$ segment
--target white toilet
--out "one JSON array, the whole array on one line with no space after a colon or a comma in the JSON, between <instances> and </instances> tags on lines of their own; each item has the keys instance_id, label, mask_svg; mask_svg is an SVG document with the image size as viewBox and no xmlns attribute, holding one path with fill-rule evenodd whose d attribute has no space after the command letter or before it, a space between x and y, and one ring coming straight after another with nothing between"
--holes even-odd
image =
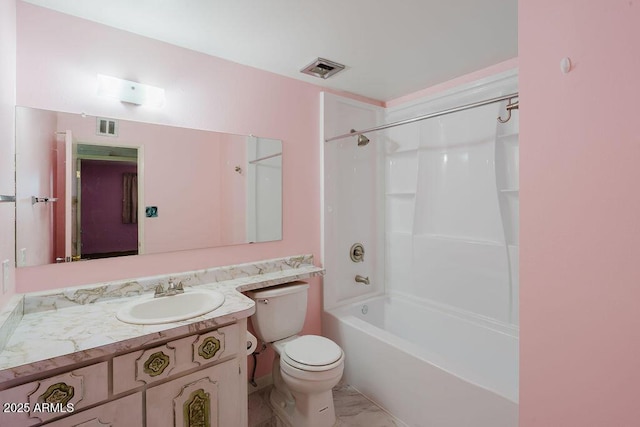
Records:
<instances>
[{"instance_id":1,"label":"white toilet","mask_svg":"<svg viewBox=\"0 0 640 427\"><path fill-rule=\"evenodd\" d=\"M271 287L245 293L256 302L256 311L252 318L252 323L258 337L263 341L271 344L276 353L272 371L274 386L270 396L270 401L277 416L284 424L295 427L329 427L334 425L336 421L332 392L332 388L338 383L342 376L344 367L344 352L336 343L324 337L312 335L298 336L303 326L306 313L308 284L303 282L295 282L288 284Z\"/></svg>"}]
</instances>

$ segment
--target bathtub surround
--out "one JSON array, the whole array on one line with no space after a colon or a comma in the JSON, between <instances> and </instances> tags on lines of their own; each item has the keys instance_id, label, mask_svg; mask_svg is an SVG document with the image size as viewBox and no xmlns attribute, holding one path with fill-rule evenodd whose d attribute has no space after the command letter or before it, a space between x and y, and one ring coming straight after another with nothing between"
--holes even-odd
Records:
<instances>
[{"instance_id":1,"label":"bathtub surround","mask_svg":"<svg viewBox=\"0 0 640 427\"><path fill-rule=\"evenodd\" d=\"M484 427L517 425L518 404L518 112L505 124L497 123L497 117L503 115L506 101L367 134L373 141L365 147L358 146L354 137L324 143L325 194L324 203L324 264L328 271L325 288L324 332L345 349L345 380L410 426L422 423L453 427L472 423ZM395 122L517 92L517 71L511 70L384 110L384 123ZM380 118L373 107L325 94L324 99L324 138L342 134L349 128L361 129L375 126ZM354 262L348 257L350 244L361 241L366 245L364 262ZM364 286L353 277L369 276L372 286ZM393 370L382 368L392 360ZM437 393L444 388L453 391L449 394ZM379 350L374 354L365 350L370 347Z\"/></svg>"},{"instance_id":2,"label":"bathtub surround","mask_svg":"<svg viewBox=\"0 0 640 427\"><path fill-rule=\"evenodd\" d=\"M324 173L323 177L322 242L322 264L328 266L324 289L324 310L364 297L384 292L384 255L383 248L384 230L378 226L384 207L384 199L376 192L384 182L384 165L381 155L383 147L381 134L377 131L368 135L370 142L364 146L357 146L357 137L352 137L325 143L324 139L347 133L352 129L367 129L381 122L384 109L327 93L323 93L321 98L323 127L320 137L322 143ZM351 248L358 243L363 245L364 255L360 261L352 261ZM357 275L369 277L369 286L355 281Z\"/></svg>"},{"instance_id":3,"label":"bathtub surround","mask_svg":"<svg viewBox=\"0 0 640 427\"><path fill-rule=\"evenodd\" d=\"M474 316L481 324L486 318L508 327L518 325L518 213L519 199L518 112L513 113L508 123L496 122L497 116L504 116L505 102L501 102L387 130L386 151L385 215L386 249L385 282L389 293L411 296L428 304L432 303ZM387 110L387 121L395 121L517 91L517 71L511 70L420 100Z\"/></svg>"},{"instance_id":4,"label":"bathtub surround","mask_svg":"<svg viewBox=\"0 0 640 427\"><path fill-rule=\"evenodd\" d=\"M130 280L65 289L55 292L42 292L17 296L0 314L0 320L4 319L4 323L0 325L0 338L9 337L0 354L0 382L12 381L33 375L45 369L61 368L88 360L109 355L139 346L232 321L240 317L248 317L253 311L253 302L238 292L276 285L323 274L323 269L313 266L313 256L303 255L240 265ZM134 325L121 322L115 318L115 313L126 302L143 293L152 293L157 284L165 285L171 279L184 282L185 287L211 288L222 291L226 298L222 307L199 317L169 324L153 325Z\"/></svg>"}]
</instances>

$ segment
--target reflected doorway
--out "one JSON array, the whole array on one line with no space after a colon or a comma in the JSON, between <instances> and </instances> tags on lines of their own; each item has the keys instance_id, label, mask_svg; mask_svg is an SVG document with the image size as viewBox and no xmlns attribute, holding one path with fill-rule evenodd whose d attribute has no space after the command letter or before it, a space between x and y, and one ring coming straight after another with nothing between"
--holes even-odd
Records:
<instances>
[{"instance_id":1,"label":"reflected doorway","mask_svg":"<svg viewBox=\"0 0 640 427\"><path fill-rule=\"evenodd\" d=\"M138 228L138 180L137 148L77 144L77 198L74 202L77 221L76 242L80 259L94 259L138 254L139 243Z\"/></svg>"}]
</instances>

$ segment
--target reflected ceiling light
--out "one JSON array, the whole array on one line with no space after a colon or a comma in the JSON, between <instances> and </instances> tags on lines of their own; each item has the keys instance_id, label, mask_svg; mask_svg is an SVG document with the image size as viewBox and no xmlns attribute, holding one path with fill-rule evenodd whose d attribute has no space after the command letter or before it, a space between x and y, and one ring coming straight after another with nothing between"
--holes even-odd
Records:
<instances>
[{"instance_id":1,"label":"reflected ceiling light","mask_svg":"<svg viewBox=\"0 0 640 427\"><path fill-rule=\"evenodd\" d=\"M98 88L97 92L98 96L114 98L126 103L156 107L160 107L164 105L165 97L165 89L136 82L126 80L100 74L98 74Z\"/></svg>"}]
</instances>

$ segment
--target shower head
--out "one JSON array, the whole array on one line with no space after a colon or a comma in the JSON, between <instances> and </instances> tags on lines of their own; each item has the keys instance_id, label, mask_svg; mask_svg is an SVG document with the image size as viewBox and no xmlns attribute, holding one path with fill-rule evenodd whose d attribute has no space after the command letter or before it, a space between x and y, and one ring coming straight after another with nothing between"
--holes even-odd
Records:
<instances>
[{"instance_id":1,"label":"shower head","mask_svg":"<svg viewBox=\"0 0 640 427\"><path fill-rule=\"evenodd\" d=\"M371 140L362 134L359 134L357 140L357 145L359 146L363 146L367 145L370 141ZM349 132L353 133L358 132L354 129L350 129L352 130Z\"/></svg>"}]
</instances>

